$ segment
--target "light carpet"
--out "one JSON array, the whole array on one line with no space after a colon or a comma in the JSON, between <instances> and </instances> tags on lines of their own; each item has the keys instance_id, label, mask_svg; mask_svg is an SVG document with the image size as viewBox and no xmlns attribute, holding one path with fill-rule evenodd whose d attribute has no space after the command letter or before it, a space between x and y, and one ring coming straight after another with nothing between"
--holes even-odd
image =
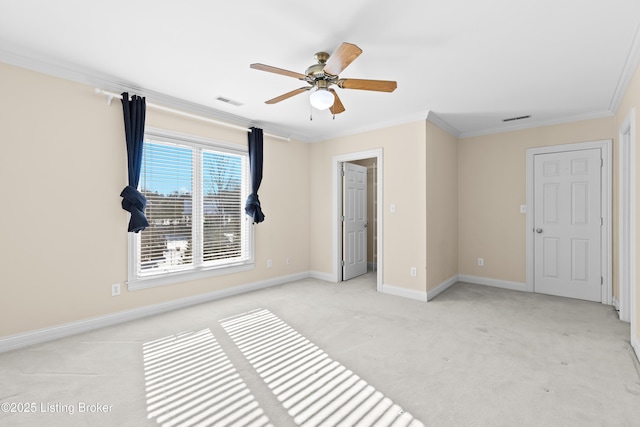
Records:
<instances>
[{"instance_id":1,"label":"light carpet","mask_svg":"<svg viewBox=\"0 0 640 427\"><path fill-rule=\"evenodd\" d=\"M265 426L359 425L402 426L640 426L640 378L638 364L629 342L629 324L620 322L613 308L602 304L460 283L456 284L428 304L375 292L375 275L370 274L339 284L308 279L207 303L10 352L0 354L0 425L5 426Z\"/></svg>"}]
</instances>

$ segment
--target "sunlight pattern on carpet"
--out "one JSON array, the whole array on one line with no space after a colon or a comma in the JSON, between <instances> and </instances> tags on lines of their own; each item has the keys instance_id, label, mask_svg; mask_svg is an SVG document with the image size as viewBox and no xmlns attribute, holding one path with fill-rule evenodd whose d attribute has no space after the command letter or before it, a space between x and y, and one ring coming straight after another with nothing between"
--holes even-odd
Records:
<instances>
[{"instance_id":1,"label":"sunlight pattern on carpet","mask_svg":"<svg viewBox=\"0 0 640 427\"><path fill-rule=\"evenodd\" d=\"M332 359L323 351L268 310L258 309L219 321L233 341L298 425L303 427L320 426L345 426L416 427L424 425L351 371Z\"/></svg>"},{"instance_id":2,"label":"sunlight pattern on carpet","mask_svg":"<svg viewBox=\"0 0 640 427\"><path fill-rule=\"evenodd\" d=\"M214 337L210 328L195 332L185 332L144 343L143 352L148 418L155 419L161 426L209 426L272 427L266 415Z\"/></svg>"}]
</instances>

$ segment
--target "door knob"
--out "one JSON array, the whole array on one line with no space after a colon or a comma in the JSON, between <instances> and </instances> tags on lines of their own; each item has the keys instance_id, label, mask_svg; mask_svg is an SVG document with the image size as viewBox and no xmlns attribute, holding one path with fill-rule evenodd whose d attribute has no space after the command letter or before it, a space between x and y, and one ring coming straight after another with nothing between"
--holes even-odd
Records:
<instances>
[{"instance_id":1,"label":"door knob","mask_svg":"<svg viewBox=\"0 0 640 427\"><path fill-rule=\"evenodd\" d=\"M544 231L540 228L537 228L535 231L540 234L541 233Z\"/></svg>"}]
</instances>

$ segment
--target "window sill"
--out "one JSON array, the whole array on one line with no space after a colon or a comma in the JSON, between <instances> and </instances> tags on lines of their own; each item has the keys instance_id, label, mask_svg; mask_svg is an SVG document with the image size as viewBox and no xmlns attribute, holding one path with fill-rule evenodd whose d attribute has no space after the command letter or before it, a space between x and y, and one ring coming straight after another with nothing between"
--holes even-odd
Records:
<instances>
[{"instance_id":1,"label":"window sill","mask_svg":"<svg viewBox=\"0 0 640 427\"><path fill-rule=\"evenodd\" d=\"M133 278L128 280L127 285L129 291L133 291L173 284L219 276L252 270L255 268L255 262L249 262L241 264L215 267L211 268L168 273L162 275L142 277Z\"/></svg>"}]
</instances>

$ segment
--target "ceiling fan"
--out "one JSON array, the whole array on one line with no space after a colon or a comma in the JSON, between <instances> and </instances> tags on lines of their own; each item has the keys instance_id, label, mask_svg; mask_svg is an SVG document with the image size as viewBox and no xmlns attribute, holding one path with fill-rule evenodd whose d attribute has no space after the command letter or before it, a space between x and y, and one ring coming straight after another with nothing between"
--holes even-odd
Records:
<instances>
[{"instance_id":1,"label":"ceiling fan","mask_svg":"<svg viewBox=\"0 0 640 427\"><path fill-rule=\"evenodd\" d=\"M315 54L317 63L308 67L304 74L291 71L258 63L251 64L250 68L291 77L307 82L309 86L302 87L266 101L266 104L274 104L304 92L311 91L310 102L313 107L320 110L330 109L331 113L335 115L344 112L345 109L334 88L336 86L343 89L353 89L386 92L393 92L397 87L397 83L393 81L380 80L348 79L337 76L363 52L358 46L344 42L332 56L323 51Z\"/></svg>"}]
</instances>

